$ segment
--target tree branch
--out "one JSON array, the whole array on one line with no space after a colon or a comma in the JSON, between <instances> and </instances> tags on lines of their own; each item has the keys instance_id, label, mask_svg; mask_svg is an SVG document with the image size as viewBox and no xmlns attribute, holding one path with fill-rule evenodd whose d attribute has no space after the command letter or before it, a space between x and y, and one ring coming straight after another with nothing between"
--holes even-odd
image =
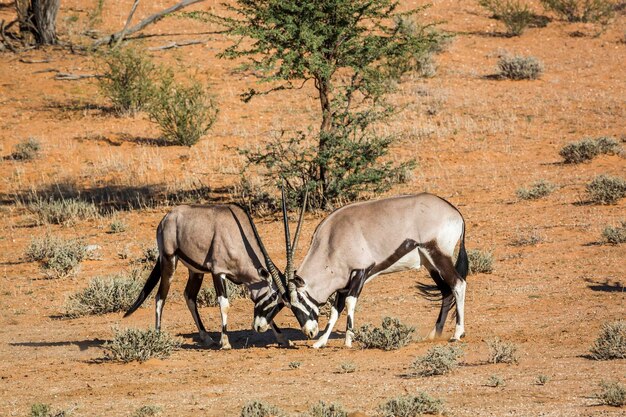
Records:
<instances>
[{"instance_id":1,"label":"tree branch","mask_svg":"<svg viewBox=\"0 0 626 417\"><path fill-rule=\"evenodd\" d=\"M113 48L114 49L118 47L123 40L127 33L127 31L133 16L136 10L140 0L135 0L132 7L124 27L119 36Z\"/></svg>"},{"instance_id":2,"label":"tree branch","mask_svg":"<svg viewBox=\"0 0 626 417\"><path fill-rule=\"evenodd\" d=\"M158 21L166 15L177 11L190 5L204 1L205 0L184 0L177 4L152 15L146 18L136 25L132 27L96 40L92 45L92 49L95 49L104 44L112 44L118 40L122 35L125 36L139 31L143 29L147 26Z\"/></svg>"}]
</instances>

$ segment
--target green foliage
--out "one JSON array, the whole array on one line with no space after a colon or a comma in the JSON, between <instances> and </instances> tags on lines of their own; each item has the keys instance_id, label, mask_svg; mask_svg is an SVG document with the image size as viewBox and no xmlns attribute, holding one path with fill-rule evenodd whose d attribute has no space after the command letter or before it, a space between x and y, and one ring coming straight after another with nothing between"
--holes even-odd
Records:
<instances>
[{"instance_id":1,"label":"green foliage","mask_svg":"<svg viewBox=\"0 0 626 417\"><path fill-rule=\"evenodd\" d=\"M256 95L298 87L311 79L319 95L321 121L319 130L276 138L260 151L244 151L248 164L265 166L270 181L284 180L292 197L300 194L303 184L308 184L311 207L329 209L368 193L376 193L384 191L407 176L407 171L414 167L414 161L397 164L391 161L382 162L396 138L377 134L371 125L385 122L396 110L383 99L406 72L424 73L431 55L441 49L447 37L435 31L432 25L421 25L413 19L420 9L397 12L398 3L390 0L331 0L327 1L273 0L258 3L240 0L228 8L234 17L215 17L216 21L226 27L226 33L252 42L236 42L220 55L229 59L250 58L241 69L273 85L264 91L251 90L242 95L245 102Z\"/></svg>"},{"instance_id":2,"label":"green foliage","mask_svg":"<svg viewBox=\"0 0 626 417\"><path fill-rule=\"evenodd\" d=\"M543 374L541 374L537 376L536 382L537 384L542 386L546 384L549 380L550 379L547 375Z\"/></svg>"},{"instance_id":3,"label":"green foliage","mask_svg":"<svg viewBox=\"0 0 626 417\"><path fill-rule=\"evenodd\" d=\"M55 277L61 277L66 275L73 271L86 256L87 251L85 245L81 239L67 239L46 235L45 237L32 239L30 244L26 251L25 256L26 261L34 261L39 262L43 270L48 274Z\"/></svg>"},{"instance_id":4,"label":"green foliage","mask_svg":"<svg viewBox=\"0 0 626 417\"><path fill-rule=\"evenodd\" d=\"M400 396L392 399L379 406L379 412L382 417L414 417L425 414L438 415L444 414L445 409L442 400L432 397L425 392L418 392L418 395L412 395Z\"/></svg>"},{"instance_id":5,"label":"green foliage","mask_svg":"<svg viewBox=\"0 0 626 417\"><path fill-rule=\"evenodd\" d=\"M161 407L156 406L152 405L145 405L136 410L133 414L132 417L149 417L156 416L160 414L161 414Z\"/></svg>"},{"instance_id":6,"label":"green foliage","mask_svg":"<svg viewBox=\"0 0 626 417\"><path fill-rule=\"evenodd\" d=\"M603 404L616 407L623 407L626 403L626 387L618 381L604 381L604 380L600 382L600 392L598 392L596 396L601 402Z\"/></svg>"},{"instance_id":7,"label":"green foliage","mask_svg":"<svg viewBox=\"0 0 626 417\"><path fill-rule=\"evenodd\" d=\"M511 36L520 36L524 31L533 21L535 17L528 7L528 5L518 0L479 0L479 4L491 12L495 18L502 21L505 25L507 29L507 34Z\"/></svg>"},{"instance_id":8,"label":"green foliage","mask_svg":"<svg viewBox=\"0 0 626 417\"><path fill-rule=\"evenodd\" d=\"M412 365L413 374L425 377L437 375L442 375L450 372L457 367L459 358L464 354L463 347L459 345L448 345L444 346L436 346L428 350L428 352L423 356L416 358Z\"/></svg>"},{"instance_id":9,"label":"green foliage","mask_svg":"<svg viewBox=\"0 0 626 417\"><path fill-rule=\"evenodd\" d=\"M608 226L603 230L602 235L604 241L610 244L617 245L622 243L626 243L626 221L622 221L620 226L614 227Z\"/></svg>"},{"instance_id":10,"label":"green foliage","mask_svg":"<svg viewBox=\"0 0 626 417\"><path fill-rule=\"evenodd\" d=\"M88 315L97 315L128 310L143 287L143 283L133 276L116 275L105 277L97 277L91 280L87 287L70 295L67 300L65 306L65 314L70 317L76 317Z\"/></svg>"},{"instance_id":11,"label":"green foliage","mask_svg":"<svg viewBox=\"0 0 626 417\"><path fill-rule=\"evenodd\" d=\"M468 258L469 262L469 273L470 275L478 273L486 273L488 274L493 272L493 255L491 252L481 251L476 249L472 249L467 251Z\"/></svg>"},{"instance_id":12,"label":"green foliage","mask_svg":"<svg viewBox=\"0 0 626 417\"><path fill-rule=\"evenodd\" d=\"M510 243L511 246L533 246L538 244L544 241L545 237L537 231L534 230L527 234L518 234L518 236L513 239Z\"/></svg>"},{"instance_id":13,"label":"green foliage","mask_svg":"<svg viewBox=\"0 0 626 417\"><path fill-rule=\"evenodd\" d=\"M232 188L231 193L235 195L240 204L244 206L248 211L250 213L261 217L279 210L281 202L264 189L263 185L252 181L247 176L242 175L240 182Z\"/></svg>"},{"instance_id":14,"label":"green foliage","mask_svg":"<svg viewBox=\"0 0 626 417\"><path fill-rule=\"evenodd\" d=\"M519 359L517 352L519 348L511 342L504 341L497 337L494 338L486 341L487 345L489 349L489 359L488 359L490 363L517 363Z\"/></svg>"},{"instance_id":15,"label":"green foliage","mask_svg":"<svg viewBox=\"0 0 626 417\"><path fill-rule=\"evenodd\" d=\"M29 161L34 159L38 157L41 149L41 145L38 139L33 137L29 137L28 139L21 141L15 145L13 151L9 157L14 160L25 161Z\"/></svg>"},{"instance_id":16,"label":"green foliage","mask_svg":"<svg viewBox=\"0 0 626 417\"><path fill-rule=\"evenodd\" d=\"M100 211L94 204L77 199L51 199L38 198L28 203L28 210L37 215L39 224L58 224L66 226L71 226L80 220L92 220L100 217Z\"/></svg>"},{"instance_id":17,"label":"green foliage","mask_svg":"<svg viewBox=\"0 0 626 417\"><path fill-rule=\"evenodd\" d=\"M150 266L154 264L159 258L159 250L157 246L145 246L142 250L142 255L134 261L137 263L142 264L146 264Z\"/></svg>"},{"instance_id":18,"label":"green foliage","mask_svg":"<svg viewBox=\"0 0 626 417\"><path fill-rule=\"evenodd\" d=\"M206 306L214 307L213 306L218 306L217 295L214 287L203 287L198 294L197 305L201 307ZM248 298L249 292L245 285L239 285L234 283L229 280L225 280L226 284L226 288L227 298L231 301L235 299Z\"/></svg>"},{"instance_id":19,"label":"green foliage","mask_svg":"<svg viewBox=\"0 0 626 417\"><path fill-rule=\"evenodd\" d=\"M198 81L194 80L188 85L175 82L171 74L166 74L161 79L148 108L149 117L160 126L163 137L168 143L190 147L198 142L200 138L206 134L216 120L218 111L215 103L208 92Z\"/></svg>"},{"instance_id":20,"label":"green foliage","mask_svg":"<svg viewBox=\"0 0 626 417\"><path fill-rule=\"evenodd\" d=\"M363 348L371 348L387 350L393 350L398 349L408 344L413 340L412 335L415 331L414 327L407 326L401 323L398 318L385 317L382 322L382 327L377 328L367 324L355 330L354 339L357 343L358 341Z\"/></svg>"},{"instance_id":21,"label":"green foliage","mask_svg":"<svg viewBox=\"0 0 626 417\"><path fill-rule=\"evenodd\" d=\"M599 204L615 204L617 201L626 196L626 181L618 177L612 177L604 174L598 176L592 180L592 182L587 185L586 189L591 202Z\"/></svg>"},{"instance_id":22,"label":"green foliage","mask_svg":"<svg viewBox=\"0 0 626 417\"><path fill-rule=\"evenodd\" d=\"M143 362L151 358L162 358L169 357L172 352L180 347L181 341L162 331L160 332L152 329L147 330L134 329L131 328L123 330L116 329L114 339L104 344L103 348L105 352L105 359L118 362L125 362L138 361Z\"/></svg>"},{"instance_id":23,"label":"green foliage","mask_svg":"<svg viewBox=\"0 0 626 417\"><path fill-rule=\"evenodd\" d=\"M605 323L602 327L600 334L591 349L591 355L594 359L599 360L626 359L626 320L619 320L611 323Z\"/></svg>"},{"instance_id":24,"label":"green foliage","mask_svg":"<svg viewBox=\"0 0 626 417\"><path fill-rule=\"evenodd\" d=\"M505 385L505 381L501 376L497 375L494 374L489 377L486 384L487 386L495 388L497 387L501 387Z\"/></svg>"},{"instance_id":25,"label":"green foliage","mask_svg":"<svg viewBox=\"0 0 626 417\"><path fill-rule=\"evenodd\" d=\"M305 416L312 417L347 417L348 414L343 408L340 404L336 404L332 403L328 404L323 401L320 401L309 409Z\"/></svg>"},{"instance_id":26,"label":"green foliage","mask_svg":"<svg viewBox=\"0 0 626 417\"><path fill-rule=\"evenodd\" d=\"M59 411L53 411L50 405L42 403L35 403L31 405L29 417L67 417L71 414L68 412L63 410Z\"/></svg>"},{"instance_id":27,"label":"green foliage","mask_svg":"<svg viewBox=\"0 0 626 417\"><path fill-rule=\"evenodd\" d=\"M526 57L524 56L504 56L499 59L498 63L499 75L501 78L505 78L513 80L534 80L539 78L543 71L543 64L538 59L531 56Z\"/></svg>"},{"instance_id":28,"label":"green foliage","mask_svg":"<svg viewBox=\"0 0 626 417\"><path fill-rule=\"evenodd\" d=\"M244 405L240 413L240 417L285 417L286 413L274 406L261 401L251 401Z\"/></svg>"},{"instance_id":29,"label":"green foliage","mask_svg":"<svg viewBox=\"0 0 626 417\"><path fill-rule=\"evenodd\" d=\"M355 372L357 368L355 364L351 362L344 362L340 364L339 373L351 373Z\"/></svg>"},{"instance_id":30,"label":"green foliage","mask_svg":"<svg viewBox=\"0 0 626 417\"><path fill-rule=\"evenodd\" d=\"M145 109L155 93L154 78L158 71L156 67L144 52L133 48L128 47L111 50L99 56L96 60L96 64L102 73L98 80L100 91L112 102L115 112L121 115L132 115L141 110Z\"/></svg>"},{"instance_id":31,"label":"green foliage","mask_svg":"<svg viewBox=\"0 0 626 417\"><path fill-rule=\"evenodd\" d=\"M559 153L564 160L565 163L574 164L588 161L601 154L615 154L620 151L620 147L618 143L614 138L606 137L601 137L596 139L587 138L580 141L568 144L561 149Z\"/></svg>"},{"instance_id":32,"label":"green foliage","mask_svg":"<svg viewBox=\"0 0 626 417\"><path fill-rule=\"evenodd\" d=\"M570 22L595 22L605 24L614 16L616 3L610 0L540 0L546 10L554 12L562 18Z\"/></svg>"},{"instance_id":33,"label":"green foliage","mask_svg":"<svg viewBox=\"0 0 626 417\"><path fill-rule=\"evenodd\" d=\"M548 195L552 193L556 188L553 184L545 180L539 180L534 183L528 188L521 188L516 191L517 197L522 200L534 200L539 199Z\"/></svg>"}]
</instances>

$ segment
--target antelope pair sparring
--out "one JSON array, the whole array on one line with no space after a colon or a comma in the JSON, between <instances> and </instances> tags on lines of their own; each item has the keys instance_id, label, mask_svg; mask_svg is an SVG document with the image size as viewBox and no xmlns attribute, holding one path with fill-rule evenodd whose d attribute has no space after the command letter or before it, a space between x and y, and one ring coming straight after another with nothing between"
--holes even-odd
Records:
<instances>
[{"instance_id":1,"label":"antelope pair sparring","mask_svg":"<svg viewBox=\"0 0 626 417\"><path fill-rule=\"evenodd\" d=\"M430 194L419 194L351 204L333 212L317 226L308 252L296 274L293 262L306 205L306 193L292 244L283 191L282 204L287 256L285 275L279 272L269 257L250 217L239 206L177 207L163 219L157 231L160 258L135 304L125 315L131 314L144 300L161 277L161 284L156 302L156 325L159 330L163 305L178 258L189 268L191 274L184 294L203 341L208 338L197 311L196 298L204 273L212 272L222 311L222 348L229 347L226 331L226 318L228 303L223 291L225 278L248 285L255 305L254 330L264 331L271 326L282 346L288 344L272 320L284 305L289 305L307 337L312 338L318 334L319 308L333 293L337 293L326 330L312 347L319 348L325 346L340 313L347 307L346 347L352 344L355 307L364 284L378 275L426 267L443 296L439 316L429 338L440 337L450 308L456 303L456 327L451 342L464 337L464 304L468 261L464 243L465 229L463 217L457 209L445 200ZM452 257L458 243L459 254L455 264ZM266 264L260 261L259 250ZM255 239L248 239L251 231Z\"/></svg>"}]
</instances>

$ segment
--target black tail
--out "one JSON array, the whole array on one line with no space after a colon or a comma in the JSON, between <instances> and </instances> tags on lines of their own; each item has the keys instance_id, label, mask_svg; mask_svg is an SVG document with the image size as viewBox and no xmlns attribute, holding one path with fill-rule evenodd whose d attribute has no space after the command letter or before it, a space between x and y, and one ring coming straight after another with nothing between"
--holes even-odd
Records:
<instances>
[{"instance_id":1,"label":"black tail","mask_svg":"<svg viewBox=\"0 0 626 417\"><path fill-rule=\"evenodd\" d=\"M146 282L142 290L137 299L134 303L125 314L124 317L128 317L137 310L149 295L159 282L161 278L161 269L160 262L161 261L157 260L155 265Z\"/></svg>"},{"instance_id":2,"label":"black tail","mask_svg":"<svg viewBox=\"0 0 626 417\"><path fill-rule=\"evenodd\" d=\"M467 254L465 247L465 223L463 223L463 229L462 233L461 240L458 257L455 264L455 268L461 277L462 279L466 279L469 269L469 262Z\"/></svg>"}]
</instances>

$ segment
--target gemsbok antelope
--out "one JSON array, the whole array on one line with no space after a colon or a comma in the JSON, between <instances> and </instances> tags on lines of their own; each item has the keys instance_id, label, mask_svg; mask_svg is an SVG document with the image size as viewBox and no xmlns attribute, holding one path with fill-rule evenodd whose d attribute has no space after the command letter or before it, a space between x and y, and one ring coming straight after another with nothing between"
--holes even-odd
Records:
<instances>
[{"instance_id":1,"label":"gemsbok antelope","mask_svg":"<svg viewBox=\"0 0 626 417\"><path fill-rule=\"evenodd\" d=\"M253 328L261 333L271 327L280 345L288 346L289 342L272 320L284 306L283 296L285 292L283 284L284 277L270 259L254 224L246 210L235 204L201 206L178 206L173 209L161 220L156 233L159 252L159 258L136 301L123 317L129 316L141 305L160 280L160 284L156 299L156 329L160 331L163 308L177 264L179 260L189 269L189 276L184 295L189 309L199 331L199 338L206 344L213 343L202 322L197 309L197 298L205 273L211 273L218 298L222 323L220 344L222 349L231 349L227 334L227 315L230 306L225 289L225 279L247 286L255 306ZM275 288L281 289L280 294Z\"/></svg>"},{"instance_id":2,"label":"gemsbok antelope","mask_svg":"<svg viewBox=\"0 0 626 417\"><path fill-rule=\"evenodd\" d=\"M319 308L333 293L337 293L327 326L321 337L312 346L318 348L325 346L340 313L347 307L347 320L345 346L351 347L353 338L354 314L358 298L365 283L378 275L426 267L442 295L442 303L437 322L427 338L432 339L441 335L449 311L456 302L456 326L451 342L464 337L464 307L468 261L465 245L465 223L461 214L450 202L431 194L424 193L350 204L334 211L319 224L313 235L310 248L296 272L293 266L293 252L290 248L288 226L283 200L283 214L286 231L287 253L287 266L285 273L289 304L305 335L313 339L318 333ZM452 254L458 242L459 254L455 264ZM297 245L297 236L293 245Z\"/></svg>"}]
</instances>

